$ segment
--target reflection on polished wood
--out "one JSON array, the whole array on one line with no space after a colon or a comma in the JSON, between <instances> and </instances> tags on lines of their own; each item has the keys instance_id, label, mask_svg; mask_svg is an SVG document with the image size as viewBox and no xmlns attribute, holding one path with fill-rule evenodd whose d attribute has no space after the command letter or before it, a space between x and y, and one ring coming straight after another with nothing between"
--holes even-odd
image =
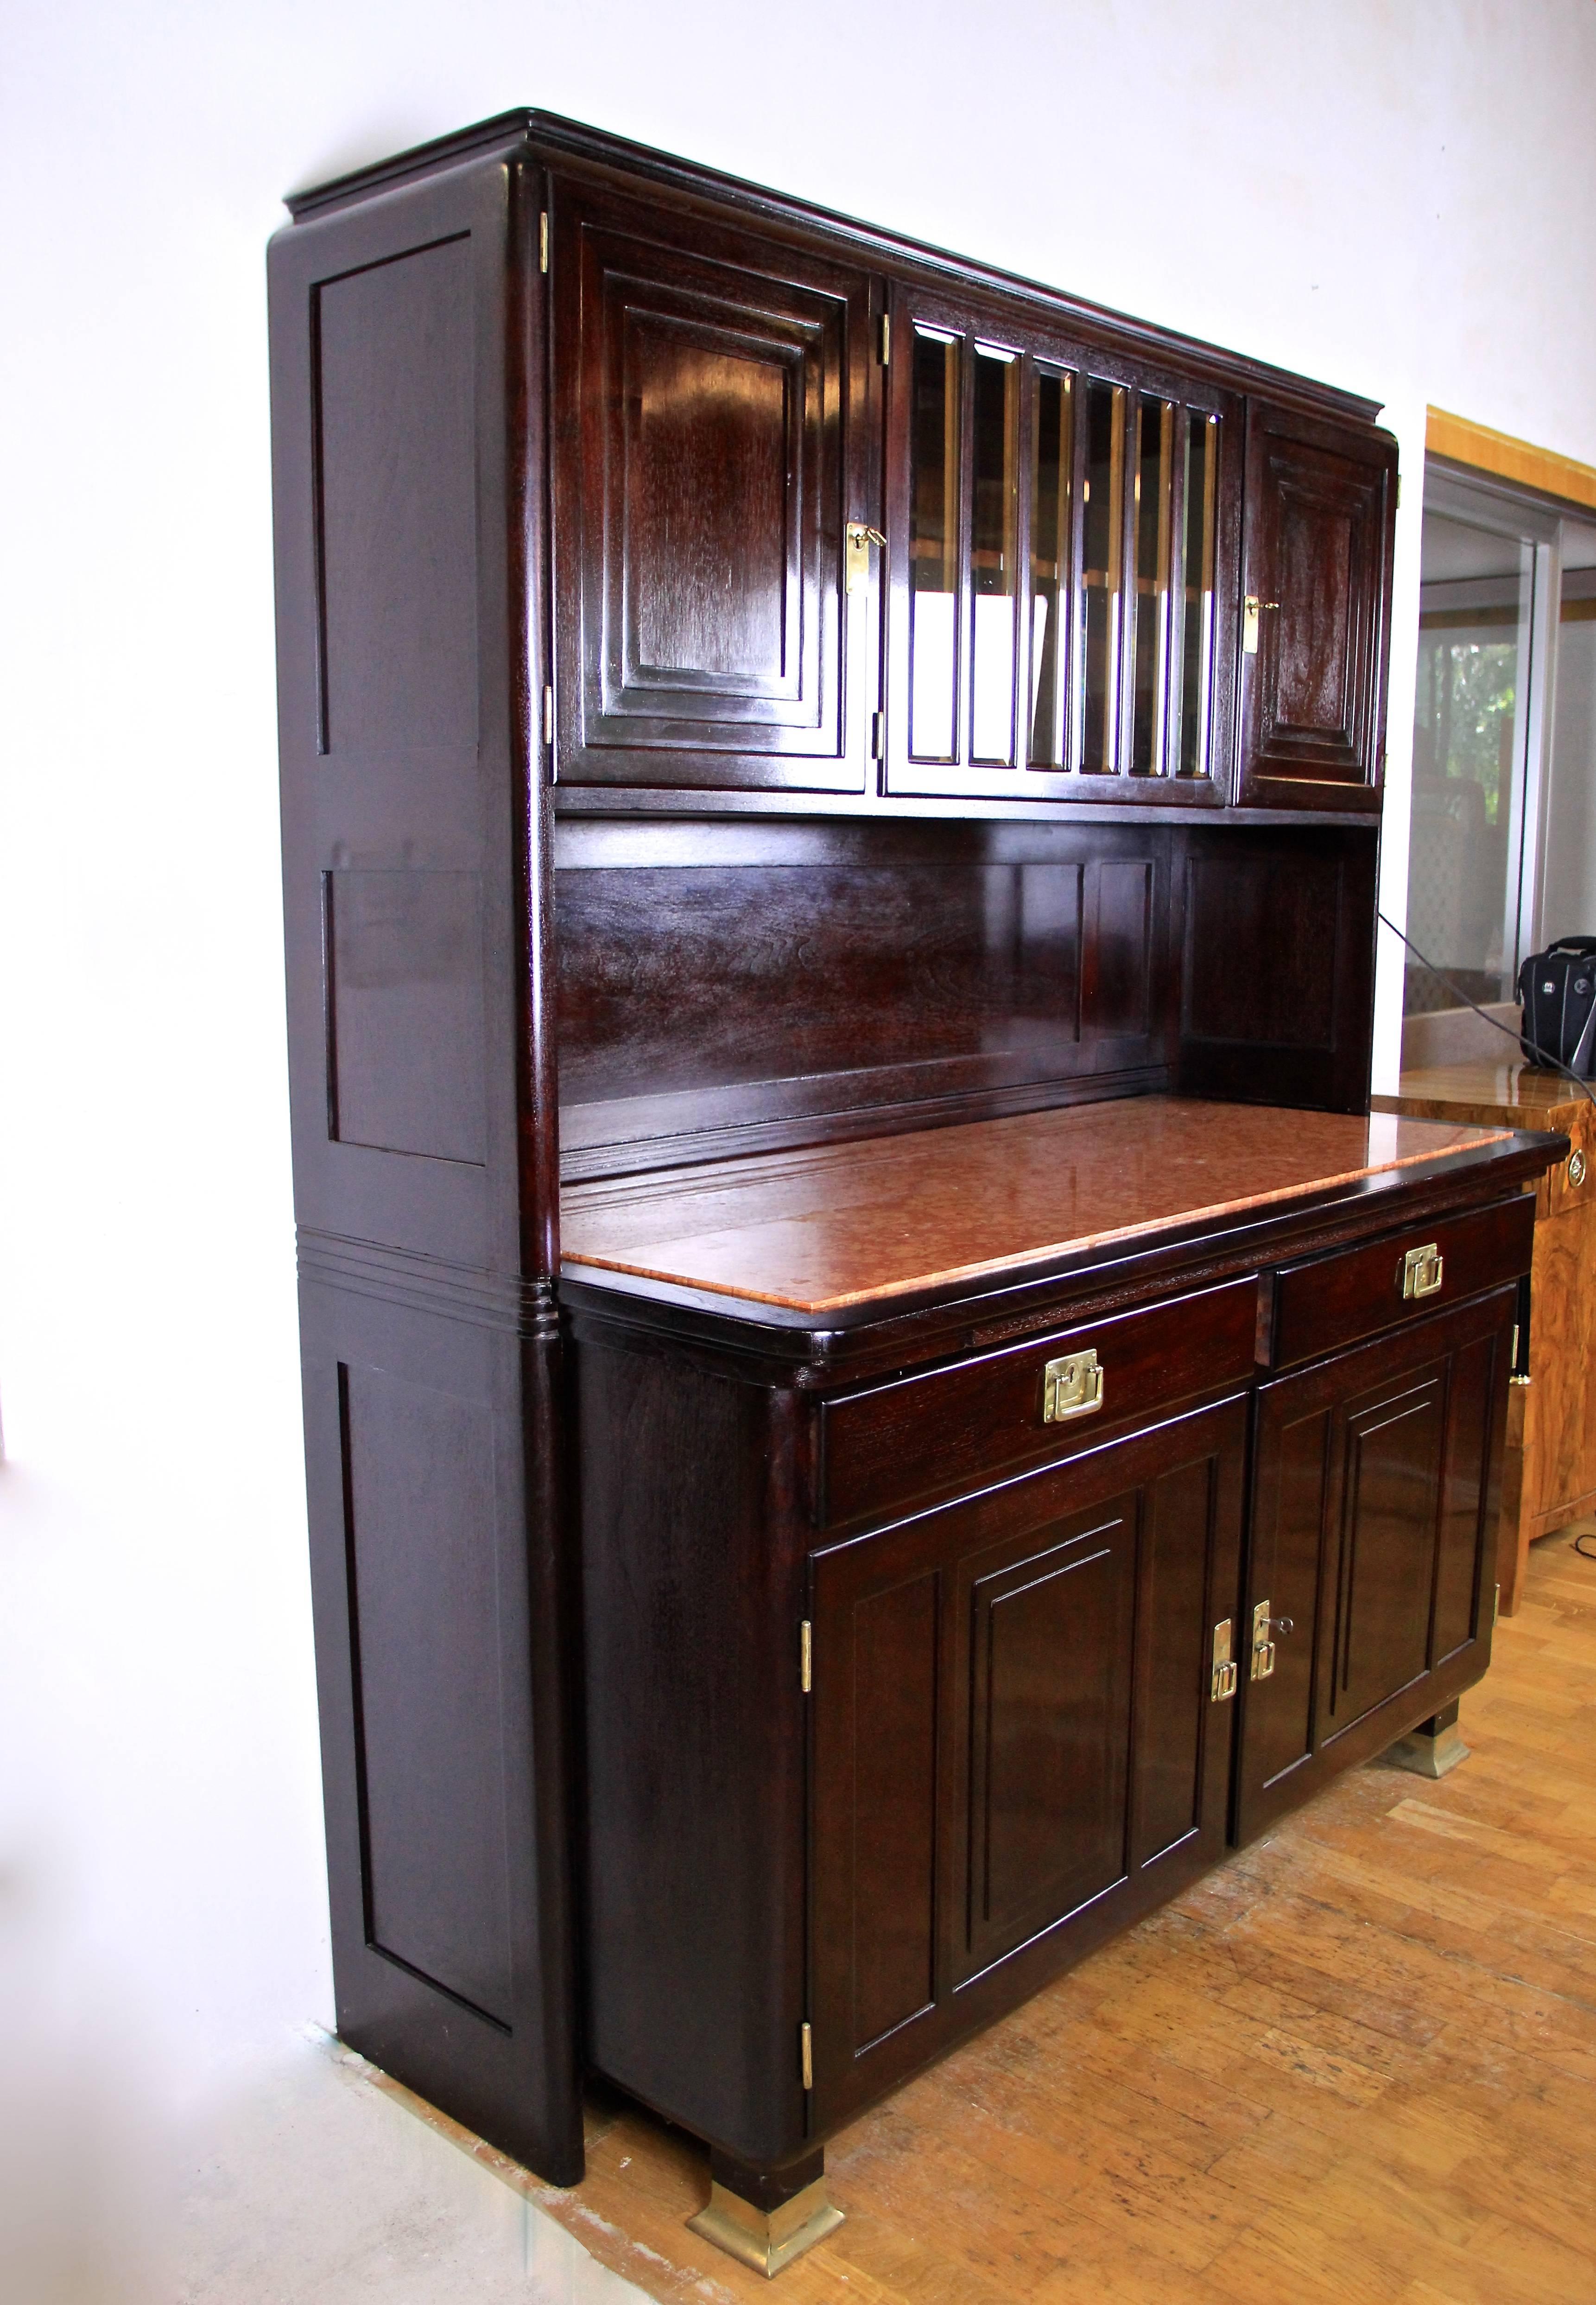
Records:
<instances>
[{"instance_id":1,"label":"reflection on polished wood","mask_svg":"<svg viewBox=\"0 0 1596 2305\"><path fill-rule=\"evenodd\" d=\"M1378 1173L1490 1143L1505 1132L1373 1115L1370 1118L1150 1096L700 1167L566 1189L561 1212L565 1261L816 1313L1028 1265L1184 1223L1302 1198Z\"/></svg>"},{"instance_id":2,"label":"reflection on polished wood","mask_svg":"<svg viewBox=\"0 0 1596 2305\"><path fill-rule=\"evenodd\" d=\"M1588 2305L1596 2184L1584 2139L1596 2048L1589 1981L1596 1954L1596 1797L1588 1774L1596 1724L1596 1569L1563 1543L1537 1551L1521 1616L1499 1629L1491 1674L1462 1702L1468 1763L1435 1784L1378 1765L1349 1773L1308 1807L844 2132L828 2150L831 2189L846 2223L779 2278L786 2305ZM597 2257L665 2305L769 2298L770 2285L686 2230L708 2194L707 2155L695 2141L616 2097L590 2105L586 2182L556 2192L374 2073L373 2080L573 2231Z\"/></svg>"},{"instance_id":3,"label":"reflection on polished wood","mask_svg":"<svg viewBox=\"0 0 1596 2305\"><path fill-rule=\"evenodd\" d=\"M1596 1509L1596 1108L1571 1082L1511 1060L1502 1064L1468 1062L1404 1072L1396 1094L1374 1098L1377 1110L1461 1123L1557 1130L1567 1136L1583 1168L1572 1157L1549 1170L1537 1187L1537 1222L1531 1286L1530 1381L1512 1405L1498 1566L1502 1609L1509 1615L1517 1608L1530 1544ZM1511 1452L1520 1428L1523 1447L1516 1463Z\"/></svg>"}]
</instances>

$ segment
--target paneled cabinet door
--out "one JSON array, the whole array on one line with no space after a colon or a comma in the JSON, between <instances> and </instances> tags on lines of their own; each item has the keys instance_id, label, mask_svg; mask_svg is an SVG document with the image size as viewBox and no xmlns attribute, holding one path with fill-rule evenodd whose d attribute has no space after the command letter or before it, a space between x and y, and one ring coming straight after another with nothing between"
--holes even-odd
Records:
<instances>
[{"instance_id":1,"label":"paneled cabinet door","mask_svg":"<svg viewBox=\"0 0 1596 2305\"><path fill-rule=\"evenodd\" d=\"M1053 1470L818 1554L814 1562L811 1993L817 2130L869 2099L1213 1862L1223 1850L1234 1706L1213 1678L1213 1627L1235 1614L1246 1407L1238 1399L1184 1416Z\"/></svg>"},{"instance_id":2,"label":"paneled cabinet door","mask_svg":"<svg viewBox=\"0 0 1596 2305\"><path fill-rule=\"evenodd\" d=\"M1479 1676L1489 1659L1500 1467L1515 1291L1507 1289L1263 1388L1260 1397L1241 1657L1241 1728L1236 1838L1244 1840L1315 1790L1339 1768L1380 1751Z\"/></svg>"},{"instance_id":3,"label":"paneled cabinet door","mask_svg":"<svg viewBox=\"0 0 1596 2305\"><path fill-rule=\"evenodd\" d=\"M1248 402L1241 651L1241 803L1255 805L1378 812L1383 771L1385 667L1388 659L1391 535L1396 506L1396 445L1386 434L1348 429L1253 400Z\"/></svg>"},{"instance_id":4,"label":"paneled cabinet door","mask_svg":"<svg viewBox=\"0 0 1596 2305\"><path fill-rule=\"evenodd\" d=\"M845 535L849 520L877 525L876 378L870 353L870 281L820 257L741 229L556 180L552 194L556 775L559 784L857 791L865 783L874 691L871 592L845 584Z\"/></svg>"}]
</instances>

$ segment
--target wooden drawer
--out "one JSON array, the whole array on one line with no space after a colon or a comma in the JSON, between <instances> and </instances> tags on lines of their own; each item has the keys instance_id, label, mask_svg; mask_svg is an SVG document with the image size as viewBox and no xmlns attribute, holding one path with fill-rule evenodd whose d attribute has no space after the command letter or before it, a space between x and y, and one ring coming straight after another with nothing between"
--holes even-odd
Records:
<instances>
[{"instance_id":1,"label":"wooden drawer","mask_svg":"<svg viewBox=\"0 0 1596 2305\"><path fill-rule=\"evenodd\" d=\"M898 1379L825 1401L820 1408L821 1470L816 1518L823 1525L882 1516L919 1498L959 1494L1002 1473L1066 1455L1175 1404L1250 1379L1255 1365L1257 1283L1251 1276L1159 1305L1060 1331L935 1371ZM1047 1364L1093 1350L1103 1375L1100 1407L1061 1422L1043 1421Z\"/></svg>"},{"instance_id":2,"label":"wooden drawer","mask_svg":"<svg viewBox=\"0 0 1596 2305\"><path fill-rule=\"evenodd\" d=\"M1280 1369L1328 1355L1347 1345L1447 1307L1488 1289L1516 1279L1529 1271L1536 1203L1526 1194L1495 1208L1415 1228L1363 1246L1282 1269L1273 1276L1274 1297L1269 1365ZM1404 1297L1405 1265L1409 1252L1432 1247L1441 1259L1440 1286L1422 1295Z\"/></svg>"}]
</instances>

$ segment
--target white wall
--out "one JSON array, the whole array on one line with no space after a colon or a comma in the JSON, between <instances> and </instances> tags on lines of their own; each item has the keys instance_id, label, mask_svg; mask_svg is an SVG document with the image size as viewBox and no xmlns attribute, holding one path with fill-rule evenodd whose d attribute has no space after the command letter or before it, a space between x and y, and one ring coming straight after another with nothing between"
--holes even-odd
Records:
<instances>
[{"instance_id":1,"label":"white wall","mask_svg":"<svg viewBox=\"0 0 1596 2305\"><path fill-rule=\"evenodd\" d=\"M7 814L0 844L4 1106L0 1397L6 1424L0 1921L32 1952L33 2008L92 2038L110 2006L149 2088L171 2097L330 2009L298 1426L276 877L262 249L284 189L518 102L538 102L1354 387L1386 402L1409 479L1399 542L1387 891L1401 911L1424 410L1427 400L1596 464L1596 12L1588 0L1303 0L1286 10L1227 0L974 6L635 0L459 0L447 10L407 0L12 1L0 132L4 176L0 673Z\"/></svg>"}]
</instances>

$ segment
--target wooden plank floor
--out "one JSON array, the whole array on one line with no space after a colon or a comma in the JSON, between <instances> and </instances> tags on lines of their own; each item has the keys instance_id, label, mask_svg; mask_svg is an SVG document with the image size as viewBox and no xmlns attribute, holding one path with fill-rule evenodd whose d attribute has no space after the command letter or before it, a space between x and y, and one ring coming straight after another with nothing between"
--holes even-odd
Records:
<instances>
[{"instance_id":1,"label":"wooden plank floor","mask_svg":"<svg viewBox=\"0 0 1596 2305\"><path fill-rule=\"evenodd\" d=\"M828 2152L834 2195L848 2218L833 2237L778 2278L785 2305L1592 2305L1596 2299L1596 1570L1562 1534L1534 1547L1522 1612L1500 1625L1491 1674L1464 1703L1461 1726L1473 1757L1439 1783L1377 1765L1353 1772L1301 1814L845 2132ZM717 2305L774 2293L683 2226L708 2194L706 2155L681 2134L620 2103L592 2106L588 2180L569 2194L548 2189L420 2105L421 2115L480 2155L655 2300Z\"/></svg>"}]
</instances>

